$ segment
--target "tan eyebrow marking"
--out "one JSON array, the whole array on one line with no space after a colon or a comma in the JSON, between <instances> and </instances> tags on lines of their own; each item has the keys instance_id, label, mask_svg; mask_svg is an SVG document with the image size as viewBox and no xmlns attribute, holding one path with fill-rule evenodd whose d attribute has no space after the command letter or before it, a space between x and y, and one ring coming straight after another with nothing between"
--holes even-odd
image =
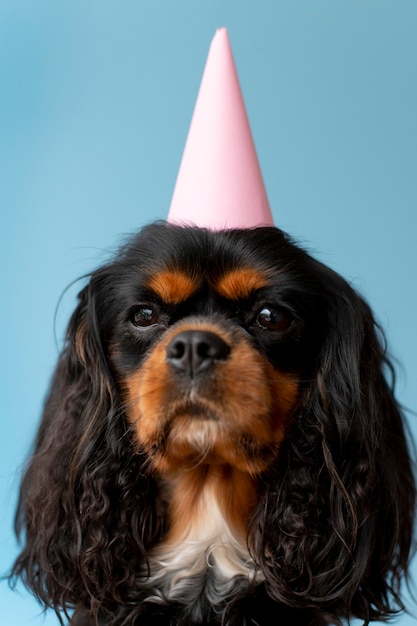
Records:
<instances>
[{"instance_id":1,"label":"tan eyebrow marking","mask_svg":"<svg viewBox=\"0 0 417 626\"><path fill-rule=\"evenodd\" d=\"M230 271L221 277L214 286L215 291L221 296L233 300L243 299L248 297L253 292L263 287L267 284L267 278L259 271L252 268L238 268Z\"/></svg>"},{"instance_id":2,"label":"tan eyebrow marking","mask_svg":"<svg viewBox=\"0 0 417 626\"><path fill-rule=\"evenodd\" d=\"M150 279L145 286L153 291L167 304L178 304L184 301L192 295L199 288L199 281L182 272L174 270L167 269L161 271Z\"/></svg>"}]
</instances>

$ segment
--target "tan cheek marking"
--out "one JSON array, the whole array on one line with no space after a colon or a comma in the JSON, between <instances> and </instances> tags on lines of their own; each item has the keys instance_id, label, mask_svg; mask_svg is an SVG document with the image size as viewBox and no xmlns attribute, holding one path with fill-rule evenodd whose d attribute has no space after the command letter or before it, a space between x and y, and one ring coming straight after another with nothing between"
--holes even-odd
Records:
<instances>
[{"instance_id":1,"label":"tan cheek marking","mask_svg":"<svg viewBox=\"0 0 417 626\"><path fill-rule=\"evenodd\" d=\"M214 286L215 291L221 296L232 300L236 300L246 298L253 292L265 286L267 283L266 277L260 272L252 268L241 268L239 269L231 270L219 279Z\"/></svg>"},{"instance_id":2,"label":"tan cheek marking","mask_svg":"<svg viewBox=\"0 0 417 626\"><path fill-rule=\"evenodd\" d=\"M147 282L146 287L153 291L165 302L169 304L178 304L184 301L191 296L199 288L199 281L182 272L167 269L160 272L154 276Z\"/></svg>"},{"instance_id":3,"label":"tan cheek marking","mask_svg":"<svg viewBox=\"0 0 417 626\"><path fill-rule=\"evenodd\" d=\"M222 386L224 395L230 409L234 414L239 415L240 422L249 428L254 428L254 435L262 436L263 429L269 433L270 423L263 418L267 414L272 416L272 422L284 424L297 403L299 386L298 376L277 370L245 340L234 347L230 359L224 363L222 371ZM260 418L260 423L256 424L256 415Z\"/></svg>"},{"instance_id":4,"label":"tan cheek marking","mask_svg":"<svg viewBox=\"0 0 417 626\"><path fill-rule=\"evenodd\" d=\"M225 367L222 374L223 386L223 392L228 412L232 415L237 415L236 432L243 431L250 437L256 446L279 446L284 438L288 424L299 400L299 378L295 375L277 371L258 354L243 343L235 351L229 367ZM270 460L261 456L254 458L246 457L244 453L233 445L233 437L224 440L224 454L232 459L235 466L250 472L259 472L265 470Z\"/></svg>"},{"instance_id":5,"label":"tan cheek marking","mask_svg":"<svg viewBox=\"0 0 417 626\"><path fill-rule=\"evenodd\" d=\"M163 428L163 416L164 396L166 389L168 377L164 345L159 345L154 349L150 361L144 363L140 369L126 379L125 384L127 395L127 419L134 428L138 440L146 446L152 446L158 434Z\"/></svg>"}]
</instances>

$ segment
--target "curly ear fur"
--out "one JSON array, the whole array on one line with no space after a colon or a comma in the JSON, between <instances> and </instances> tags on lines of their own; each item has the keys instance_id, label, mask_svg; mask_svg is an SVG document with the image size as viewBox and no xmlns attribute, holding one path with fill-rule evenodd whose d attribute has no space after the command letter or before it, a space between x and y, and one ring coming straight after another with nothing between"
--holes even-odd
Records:
<instances>
[{"instance_id":1,"label":"curly ear fur","mask_svg":"<svg viewBox=\"0 0 417 626\"><path fill-rule=\"evenodd\" d=\"M117 599L120 589L133 588L138 563L146 559L146 546L159 528L154 505L153 486L142 470L142 461L131 445L117 393L104 354L105 337L100 336L98 302L105 269L93 275L90 282L79 294L79 303L69 323L65 347L57 365L34 450L22 482L16 524L17 534L25 530L25 546L14 566L13 577L20 577L44 604L58 610L73 605L91 606L94 617L96 605L106 604L106 598Z\"/></svg>"},{"instance_id":2,"label":"curly ear fur","mask_svg":"<svg viewBox=\"0 0 417 626\"><path fill-rule=\"evenodd\" d=\"M292 428L280 453L278 464L271 474L265 500L253 522L255 537L255 558L261 561L268 591L273 598L289 605L310 608L329 623L338 623L337 615L353 615L366 620L381 619L397 611L389 609L392 598L400 611L404 608L399 595L402 577L409 567L409 555L413 537L415 486L401 413L385 376L394 372L379 339L384 339L366 303L338 276L323 268L331 288L326 295L328 312L327 333L319 359L316 379L306 386L304 402L294 418Z\"/></svg>"}]
</instances>

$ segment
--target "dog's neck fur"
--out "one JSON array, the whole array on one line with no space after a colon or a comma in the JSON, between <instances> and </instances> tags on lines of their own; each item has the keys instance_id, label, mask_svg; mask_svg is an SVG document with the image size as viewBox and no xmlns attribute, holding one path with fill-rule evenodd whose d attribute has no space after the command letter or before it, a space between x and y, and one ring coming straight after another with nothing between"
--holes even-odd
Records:
<instances>
[{"instance_id":1,"label":"dog's neck fur","mask_svg":"<svg viewBox=\"0 0 417 626\"><path fill-rule=\"evenodd\" d=\"M167 485L169 496L169 517L170 525L166 542L175 544L182 541L193 540L202 541L217 529L227 527L236 538L245 541L247 525L256 501L256 484L254 479L248 474L229 466L220 464L200 467L193 469L180 471L167 479Z\"/></svg>"},{"instance_id":2,"label":"dog's neck fur","mask_svg":"<svg viewBox=\"0 0 417 626\"><path fill-rule=\"evenodd\" d=\"M246 585L252 580L261 578L247 548L247 525L256 501L256 481L248 474L226 465L200 466L194 469L178 471L164 480L164 490L168 503L169 529L165 539L152 551L150 559L150 578L148 582L157 595L148 599L160 602L167 598L192 604L193 597L202 594L202 588L213 604L220 604L236 585Z\"/></svg>"}]
</instances>

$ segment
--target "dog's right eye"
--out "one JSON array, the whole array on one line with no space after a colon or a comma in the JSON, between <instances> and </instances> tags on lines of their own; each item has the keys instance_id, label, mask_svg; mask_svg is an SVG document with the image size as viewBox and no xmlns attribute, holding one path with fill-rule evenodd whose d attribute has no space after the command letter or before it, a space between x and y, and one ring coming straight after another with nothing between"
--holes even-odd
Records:
<instances>
[{"instance_id":1,"label":"dog's right eye","mask_svg":"<svg viewBox=\"0 0 417 626\"><path fill-rule=\"evenodd\" d=\"M138 328L148 328L157 325L159 320L159 312L154 308L148 305L137 307L132 311L130 316L130 320L133 325Z\"/></svg>"}]
</instances>

